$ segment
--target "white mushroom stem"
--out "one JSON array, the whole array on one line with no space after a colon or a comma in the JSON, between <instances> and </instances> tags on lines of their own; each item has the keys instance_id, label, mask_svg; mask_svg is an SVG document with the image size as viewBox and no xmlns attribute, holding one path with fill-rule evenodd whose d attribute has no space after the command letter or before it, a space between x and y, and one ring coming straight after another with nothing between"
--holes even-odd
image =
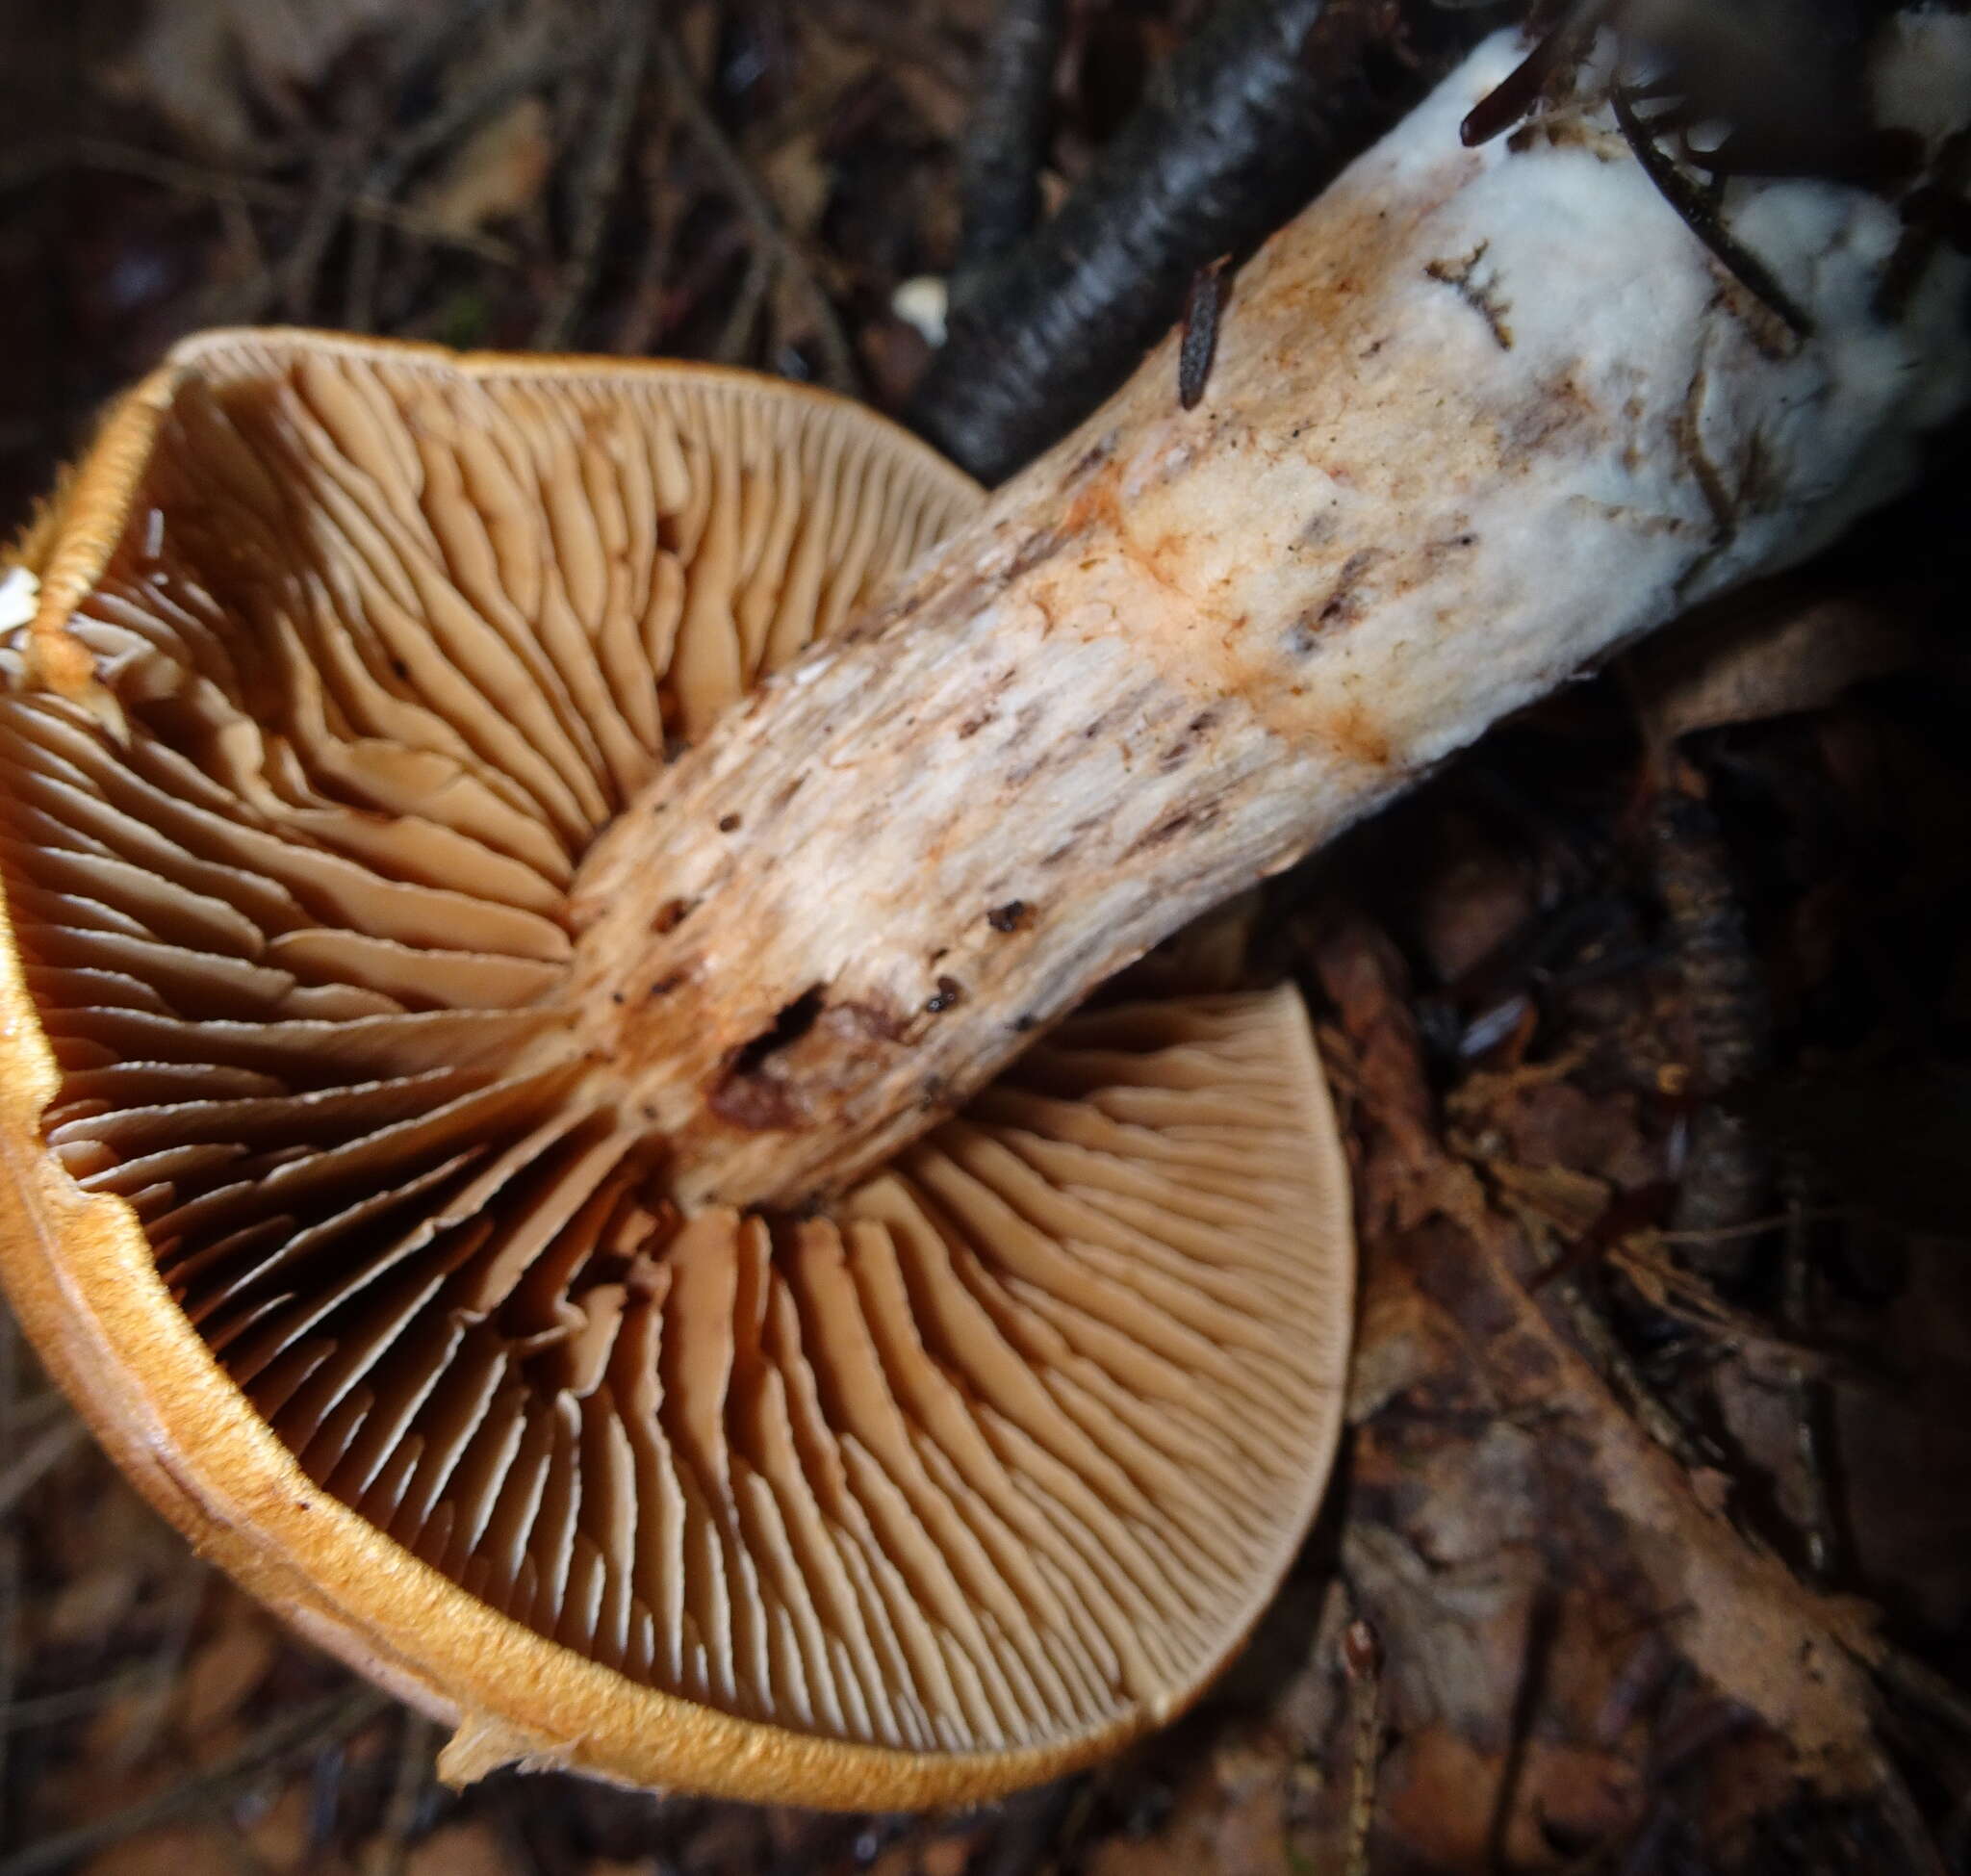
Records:
<instances>
[{"instance_id":1,"label":"white mushroom stem","mask_svg":"<svg viewBox=\"0 0 1971 1876\"><path fill-rule=\"evenodd\" d=\"M1180 408L1173 335L1104 411L1000 493L981 521L943 546L877 617L790 667L655 784L601 842L577 886L578 974L594 1048L617 1061L627 1093L673 1139L681 1198L788 1203L855 1176L936 1118L1109 974L1209 905L1304 856L1513 710L1698 601L1804 557L1911 477L1920 436L1964 400L1963 265L1942 261L1893 324L1869 308L1900 226L1893 207L1860 191L1798 181L1734 186L1726 218L1815 326L1802 341L1724 270L1652 186L1600 111L1473 151L1460 147L1458 121L1519 55L1497 39L1238 274L1202 402Z\"/></svg>"}]
</instances>

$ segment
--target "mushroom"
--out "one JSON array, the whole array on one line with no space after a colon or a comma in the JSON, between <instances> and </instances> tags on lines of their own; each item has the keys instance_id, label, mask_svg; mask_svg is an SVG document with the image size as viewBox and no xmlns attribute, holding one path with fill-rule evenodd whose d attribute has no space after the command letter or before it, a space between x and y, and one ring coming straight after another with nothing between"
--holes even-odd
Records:
<instances>
[{"instance_id":1,"label":"mushroom","mask_svg":"<svg viewBox=\"0 0 1971 1876\"><path fill-rule=\"evenodd\" d=\"M318 339L242 335L192 346L117 414L32 547L41 607L10 657L8 878L27 965L5 988L6 1264L25 1318L127 1467L239 1576L395 1688L461 1721L453 1772L517 1758L753 1796L890 1807L983 1794L1080 1762L1175 1710L1244 1633L1314 1506L1335 1435L1350 1266L1341 1167L1303 1015L1291 993L1071 1012L1103 978L1205 907L1301 856L1525 701L1692 604L1805 554L1913 475L1922 434L1965 402L1961 260L1936 255L1892 317L1875 299L1904 233L1893 202L1820 181L1746 181L1701 243L1591 88L1509 141L1465 149L1457 126L1519 57L1495 39L1232 281L1210 367L1178 376L1175 334L1109 407L965 522L969 491L870 419L714 375L465 361ZM886 598L804 652L811 595L832 621L948 522L960 524ZM1966 22L1926 13L1915 78L1965 71Z\"/></svg>"},{"instance_id":2,"label":"mushroom","mask_svg":"<svg viewBox=\"0 0 1971 1876\"><path fill-rule=\"evenodd\" d=\"M647 809L668 758L982 501L975 485L882 420L821 394L704 368L482 358L305 333L239 332L192 340L121 403L22 552L36 615L0 648L0 1271L29 1333L116 1459L196 1544L303 1630L406 1699L459 1723L444 1769L461 1779L512 1760L755 1798L883 1809L980 1796L1086 1761L1189 1702L1247 1632L1289 1562L1322 1491L1338 1429L1353 1264L1344 1169L1305 1013L1292 991L1115 1002L1063 1024L964 1108L824 1204L758 1213L679 1200L676 1159L609 1021L659 1034L679 985L580 936L598 855L624 868L650 942L691 926L689 896L662 888L671 826ZM839 1005L789 1011L730 1066L735 1103L806 1021L889 1023ZM936 970L910 1023L934 1027L965 991ZM803 779L859 813L854 775Z\"/></svg>"}]
</instances>

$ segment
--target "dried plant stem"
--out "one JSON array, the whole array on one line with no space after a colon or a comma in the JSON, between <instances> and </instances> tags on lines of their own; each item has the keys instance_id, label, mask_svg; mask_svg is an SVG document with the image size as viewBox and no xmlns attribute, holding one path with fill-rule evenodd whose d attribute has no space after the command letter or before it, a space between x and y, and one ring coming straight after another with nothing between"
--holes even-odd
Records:
<instances>
[{"instance_id":1,"label":"dried plant stem","mask_svg":"<svg viewBox=\"0 0 1971 1876\"><path fill-rule=\"evenodd\" d=\"M1942 1851L1902 1772L1884 1750L1876 1750L1877 1797L1884 1819L1900 1845L1912 1876L1954 1876L1946 1864Z\"/></svg>"},{"instance_id":2,"label":"dried plant stem","mask_svg":"<svg viewBox=\"0 0 1971 1876\"><path fill-rule=\"evenodd\" d=\"M750 254L741 284L714 347L713 356L723 363L743 363L758 323L760 311L779 267L774 249L758 244Z\"/></svg>"},{"instance_id":3,"label":"dried plant stem","mask_svg":"<svg viewBox=\"0 0 1971 1876\"><path fill-rule=\"evenodd\" d=\"M45 1694L0 1704L0 1740L4 1735L60 1724L93 1713L110 1700L142 1686L152 1672L148 1665L141 1665L96 1681ZM0 1687L5 1685L6 1674L0 1667ZM4 1756L4 1745L0 1745L0 1756Z\"/></svg>"},{"instance_id":4,"label":"dried plant stem","mask_svg":"<svg viewBox=\"0 0 1971 1876\"><path fill-rule=\"evenodd\" d=\"M631 6L618 9L621 24L610 57L611 70L576 183L576 213L567 259L556 280L554 290L536 325L532 344L542 350L565 347L594 287L611 207L618 193L648 57L647 9Z\"/></svg>"},{"instance_id":5,"label":"dried plant stem","mask_svg":"<svg viewBox=\"0 0 1971 1876\"><path fill-rule=\"evenodd\" d=\"M1652 823L1651 853L1681 974L1694 1052L1694 1082L1701 1104L1691 1118L1687 1160L1671 1224L1684 1239L1691 1264L1727 1288L1745 1276L1754 1249L1753 1237L1714 1235L1764 1214L1770 1203L1773 1170L1769 1156L1743 1118L1717 1098L1764 1071L1771 1060L1769 1001L1761 966L1750 938L1737 868L1711 808L1701 797L1673 785L1659 798Z\"/></svg>"},{"instance_id":6,"label":"dried plant stem","mask_svg":"<svg viewBox=\"0 0 1971 1876\"><path fill-rule=\"evenodd\" d=\"M346 147L325 152L318 166L298 234L281 264L274 280L284 317L295 322L304 321L314 300L321 268L336 235L350 213L362 165L362 151ZM255 304L241 317L262 318L262 309Z\"/></svg>"},{"instance_id":7,"label":"dried plant stem","mask_svg":"<svg viewBox=\"0 0 1971 1876\"><path fill-rule=\"evenodd\" d=\"M683 190L667 186L666 176L675 130L675 114L668 89L660 93L656 119L645 137L638 163L647 207L645 236L639 250L634 281L610 348L617 352L635 355L649 352L661 339L665 313L665 282L672 259L678 228L689 204Z\"/></svg>"},{"instance_id":8,"label":"dried plant stem","mask_svg":"<svg viewBox=\"0 0 1971 1876\"><path fill-rule=\"evenodd\" d=\"M0 1519L9 1516L20 1501L54 1466L86 1442L87 1430L80 1421L65 1417L44 1427L0 1470ZM1 1451L13 1446L10 1439L0 1446Z\"/></svg>"},{"instance_id":9,"label":"dried plant stem","mask_svg":"<svg viewBox=\"0 0 1971 1876\"><path fill-rule=\"evenodd\" d=\"M441 1735L437 1726L423 1715L407 1709L401 1713L397 1765L392 1788L380 1829L376 1854L366 1876L402 1876L410 1857L410 1840L422 1798L433 1781L435 1757Z\"/></svg>"},{"instance_id":10,"label":"dried plant stem","mask_svg":"<svg viewBox=\"0 0 1971 1876\"><path fill-rule=\"evenodd\" d=\"M1369 1841L1374 1817L1376 1787L1383 1747L1383 1666L1380 1641L1367 1619L1358 1616L1347 1623L1341 1647L1348 1690L1350 1747L1349 1796L1344 1832L1344 1876L1369 1876Z\"/></svg>"},{"instance_id":11,"label":"dried plant stem","mask_svg":"<svg viewBox=\"0 0 1971 1876\"><path fill-rule=\"evenodd\" d=\"M1961 1690L1926 1663L1891 1642L1878 1641L1865 1658L1881 1683L1959 1732L1967 1741L1971 1741L1971 1694Z\"/></svg>"},{"instance_id":12,"label":"dried plant stem","mask_svg":"<svg viewBox=\"0 0 1971 1876\"><path fill-rule=\"evenodd\" d=\"M293 188L191 163L101 139L78 137L53 154L47 167L59 167L65 162L87 168L126 175L183 193L218 201L292 210L303 199ZM388 227L436 246L448 247L505 266L515 265L518 257L509 244L488 236L452 229L420 211L366 193L348 200L346 211L357 219Z\"/></svg>"},{"instance_id":13,"label":"dried plant stem","mask_svg":"<svg viewBox=\"0 0 1971 1876\"><path fill-rule=\"evenodd\" d=\"M115 1750L114 1762L119 1766L137 1765L154 1748L169 1715L173 1689L184 1667L197 1621L211 1582L210 1573L188 1558L170 1586L163 1614L161 1641L142 1667L139 1700Z\"/></svg>"}]
</instances>

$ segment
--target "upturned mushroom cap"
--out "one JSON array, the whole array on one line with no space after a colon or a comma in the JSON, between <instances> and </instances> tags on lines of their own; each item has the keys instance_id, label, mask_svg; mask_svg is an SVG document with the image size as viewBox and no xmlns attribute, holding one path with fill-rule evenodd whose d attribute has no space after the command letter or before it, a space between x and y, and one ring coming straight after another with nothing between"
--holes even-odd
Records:
<instances>
[{"instance_id":1,"label":"upturned mushroom cap","mask_svg":"<svg viewBox=\"0 0 1971 1876\"><path fill-rule=\"evenodd\" d=\"M667 1195L664 1147L571 1015L568 899L588 845L686 739L977 505L974 486L878 418L802 389L698 368L475 357L300 334L237 333L190 342L119 406L25 549L41 606L0 649L0 1270L28 1331L119 1463L201 1549L316 1638L411 1701L461 1724L447 1767L464 1777L515 1758L647 1783L823 1805L899 1807L986 1795L1087 1760L1184 1706L1244 1635L1286 1566L1323 1488L1338 1426L1353 1264L1344 1167L1305 1015L1292 992L1118 1006L1077 1017L886 1169L813 1216L683 1215Z\"/></svg>"}]
</instances>

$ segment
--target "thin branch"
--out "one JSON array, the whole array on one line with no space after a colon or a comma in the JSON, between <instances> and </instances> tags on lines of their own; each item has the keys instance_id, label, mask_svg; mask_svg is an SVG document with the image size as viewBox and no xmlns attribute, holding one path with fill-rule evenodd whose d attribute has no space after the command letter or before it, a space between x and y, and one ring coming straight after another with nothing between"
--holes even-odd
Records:
<instances>
[{"instance_id":1,"label":"thin branch","mask_svg":"<svg viewBox=\"0 0 1971 1876\"><path fill-rule=\"evenodd\" d=\"M0 1518L6 1517L43 1476L85 1441L86 1431L81 1422L69 1417L44 1427L0 1473Z\"/></svg>"},{"instance_id":2,"label":"thin branch","mask_svg":"<svg viewBox=\"0 0 1971 1876\"><path fill-rule=\"evenodd\" d=\"M1768 1234L1782 1227L1842 1221L1854 1216L1853 1208L1841 1206L1821 1206L1771 1214L1732 1225L1701 1229L1655 1229L1653 1236L1671 1246L1713 1245Z\"/></svg>"},{"instance_id":3,"label":"thin branch","mask_svg":"<svg viewBox=\"0 0 1971 1876\"><path fill-rule=\"evenodd\" d=\"M1839 1529L1830 1477L1830 1414L1824 1371L1795 1355L1787 1361L1788 1384L1796 1401L1795 1449L1805 1499L1801 1519L1806 1569L1817 1585L1824 1586L1835 1577ZM1782 1184L1793 1210L1785 1231L1783 1256L1783 1320L1790 1336L1805 1344L1815 1327L1815 1274L1810 1256L1810 1212L1805 1169L1795 1162L1781 1168Z\"/></svg>"},{"instance_id":4,"label":"thin branch","mask_svg":"<svg viewBox=\"0 0 1971 1876\"><path fill-rule=\"evenodd\" d=\"M1652 883L1663 907L1694 1047L1693 1081L1699 1104L1690 1118L1688 1149L1669 1223L1678 1231L1710 1233L1744 1223L1770 1209L1773 1177L1772 1155L1741 1116L1721 1101L1721 1095L1766 1073L1772 1061L1770 996L1760 960L1751 938L1740 870L1711 806L1693 790L1673 783L1658 793L1647 832ZM1753 1239L1706 1237L1688 1239L1688 1262L1727 1291L1744 1280L1754 1249Z\"/></svg>"},{"instance_id":5,"label":"thin branch","mask_svg":"<svg viewBox=\"0 0 1971 1876\"><path fill-rule=\"evenodd\" d=\"M278 269L278 293L286 318L296 322L305 321L313 304L320 272L332 242L351 211L360 163L351 152L337 151L327 155L317 169L299 232Z\"/></svg>"},{"instance_id":6,"label":"thin branch","mask_svg":"<svg viewBox=\"0 0 1971 1876\"><path fill-rule=\"evenodd\" d=\"M594 286L610 210L619 190L648 54L647 13L632 6L625 11L622 28L614 49L614 67L587 146L577 184L577 213L569 251L552 294L536 325L533 344L543 350L559 350L566 344Z\"/></svg>"},{"instance_id":7,"label":"thin branch","mask_svg":"<svg viewBox=\"0 0 1971 1876\"><path fill-rule=\"evenodd\" d=\"M1878 1639L1865 1661L1883 1684L1958 1730L1967 1740L1971 1740L1971 1693L1966 1693L1927 1664L1892 1643Z\"/></svg>"},{"instance_id":8,"label":"thin branch","mask_svg":"<svg viewBox=\"0 0 1971 1876\"><path fill-rule=\"evenodd\" d=\"M107 140L80 136L40 156L36 162L18 166L0 180L0 187L17 186L66 166L123 175L209 200L293 211L305 205L304 195L292 187L205 167ZM349 216L390 227L436 246L450 247L503 266L516 266L519 257L511 244L491 237L452 229L421 211L363 193L347 202Z\"/></svg>"},{"instance_id":9,"label":"thin branch","mask_svg":"<svg viewBox=\"0 0 1971 1876\"><path fill-rule=\"evenodd\" d=\"M713 349L713 356L722 363L742 363L758 322L760 309L777 271L777 256L772 248L762 244L755 246L726 321Z\"/></svg>"},{"instance_id":10,"label":"thin branch","mask_svg":"<svg viewBox=\"0 0 1971 1876\"><path fill-rule=\"evenodd\" d=\"M1884 1820L1902 1848L1909 1868L1920 1876L1952 1876L1935 1837L1932 1833L1904 1775L1885 1751L1877 1747L1874 1768L1878 1784L1877 1794Z\"/></svg>"},{"instance_id":11,"label":"thin branch","mask_svg":"<svg viewBox=\"0 0 1971 1876\"><path fill-rule=\"evenodd\" d=\"M751 225L755 239L772 249L783 276L797 284L813 316L822 382L835 390L853 396L858 389L852 349L835 310L797 244L786 232L755 178L703 99L676 40L662 24L653 26L652 43L658 71L686 124L705 151L729 195Z\"/></svg>"},{"instance_id":12,"label":"thin branch","mask_svg":"<svg viewBox=\"0 0 1971 1876\"><path fill-rule=\"evenodd\" d=\"M411 1835L421 1801L432 1783L439 1728L422 1714L407 1708L402 1711L396 1772L380 1830L380 1840L371 1876L402 1876L409 1859Z\"/></svg>"},{"instance_id":13,"label":"thin branch","mask_svg":"<svg viewBox=\"0 0 1971 1876\"><path fill-rule=\"evenodd\" d=\"M193 1556L185 1555L164 1614L161 1642L144 1662L135 1702L113 1757L119 1767L139 1763L149 1754L164 1730L212 1577Z\"/></svg>"},{"instance_id":14,"label":"thin branch","mask_svg":"<svg viewBox=\"0 0 1971 1876\"><path fill-rule=\"evenodd\" d=\"M1773 312L1799 340L1813 336L1813 321L1780 284L1764 261L1737 242L1724 226L1714 202L1686 177L1657 146L1654 128L1640 121L1634 111L1637 93L1618 83L1610 89L1610 101L1618 125L1649 179L1715 258L1745 289Z\"/></svg>"},{"instance_id":15,"label":"thin branch","mask_svg":"<svg viewBox=\"0 0 1971 1876\"><path fill-rule=\"evenodd\" d=\"M648 209L648 227L638 254L635 278L610 349L621 353L643 354L660 338L665 322L664 280L685 204L682 191L666 188L665 181L676 120L668 89L660 94L657 120L648 134L639 158Z\"/></svg>"},{"instance_id":16,"label":"thin branch","mask_svg":"<svg viewBox=\"0 0 1971 1876\"><path fill-rule=\"evenodd\" d=\"M1824 1380L1833 1372L1853 1373L1854 1365L1832 1350L1821 1349L1726 1301L1702 1274L1664 1255L1660 1233L1642 1231L1625 1235L1609 1251L1607 1261L1655 1309L1711 1338L1736 1347L1769 1349L1781 1356L1797 1374Z\"/></svg>"},{"instance_id":17,"label":"thin branch","mask_svg":"<svg viewBox=\"0 0 1971 1876\"><path fill-rule=\"evenodd\" d=\"M94 1713L110 1700L142 1687L151 1674L148 1665L141 1665L78 1686L66 1687L42 1695L0 1702L0 1736L55 1726ZM4 1694L7 1682L4 1661L0 1661L0 1694Z\"/></svg>"}]
</instances>

